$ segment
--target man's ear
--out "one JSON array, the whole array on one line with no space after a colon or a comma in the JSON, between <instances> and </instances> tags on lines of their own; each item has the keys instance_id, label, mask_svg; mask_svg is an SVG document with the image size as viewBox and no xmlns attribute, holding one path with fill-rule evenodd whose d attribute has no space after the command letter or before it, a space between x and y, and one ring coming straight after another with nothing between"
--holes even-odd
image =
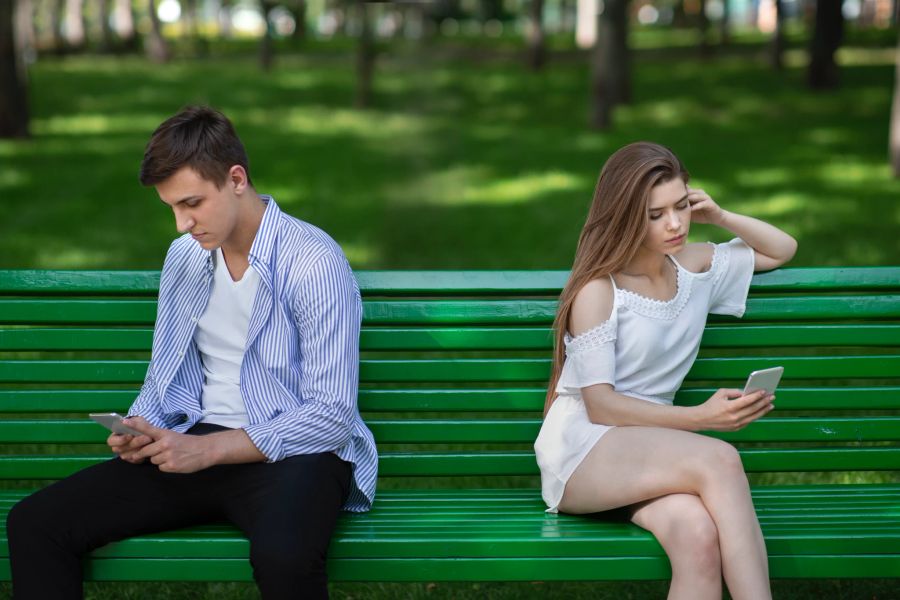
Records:
<instances>
[{"instance_id":1,"label":"man's ear","mask_svg":"<svg viewBox=\"0 0 900 600\"><path fill-rule=\"evenodd\" d=\"M248 178L245 169L239 165L234 165L229 169L228 176L228 182L233 188L235 193L239 195L245 191L248 185Z\"/></svg>"}]
</instances>

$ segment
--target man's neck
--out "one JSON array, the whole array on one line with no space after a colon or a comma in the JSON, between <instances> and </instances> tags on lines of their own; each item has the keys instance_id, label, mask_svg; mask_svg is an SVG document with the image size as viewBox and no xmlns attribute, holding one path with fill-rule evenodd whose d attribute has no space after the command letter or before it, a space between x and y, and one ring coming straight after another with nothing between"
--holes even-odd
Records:
<instances>
[{"instance_id":1,"label":"man's neck","mask_svg":"<svg viewBox=\"0 0 900 600\"><path fill-rule=\"evenodd\" d=\"M221 247L223 256L230 274L234 281L240 280L249 265L249 254L261 224L262 219L267 206L251 187L248 191L246 201L241 204L241 209L235 229L231 237Z\"/></svg>"}]
</instances>

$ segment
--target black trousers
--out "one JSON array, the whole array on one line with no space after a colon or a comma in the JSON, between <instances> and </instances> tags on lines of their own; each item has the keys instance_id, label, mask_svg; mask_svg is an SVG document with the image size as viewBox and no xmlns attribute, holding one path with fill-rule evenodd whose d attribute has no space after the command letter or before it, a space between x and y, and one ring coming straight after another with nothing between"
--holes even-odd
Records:
<instances>
[{"instance_id":1,"label":"black trousers","mask_svg":"<svg viewBox=\"0 0 900 600\"><path fill-rule=\"evenodd\" d=\"M340 510L349 493L351 466L332 453L294 456L278 462L215 466L193 474L163 473L150 462L135 466L117 458L88 468L51 485L20 501L8 514L7 525L14 598L18 600L76 599L82 596L82 557L92 550L113 541L144 534L226 520L240 529L250 541L250 559L255 579L264 599L327 598L326 554ZM214 425L199 424L190 430L190 434L204 434L225 429Z\"/></svg>"}]
</instances>

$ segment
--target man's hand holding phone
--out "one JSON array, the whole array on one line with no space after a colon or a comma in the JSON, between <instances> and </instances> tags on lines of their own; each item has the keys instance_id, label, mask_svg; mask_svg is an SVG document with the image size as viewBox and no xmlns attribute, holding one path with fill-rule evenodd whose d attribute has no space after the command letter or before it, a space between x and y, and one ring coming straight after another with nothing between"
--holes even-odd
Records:
<instances>
[{"instance_id":1,"label":"man's hand holding phone","mask_svg":"<svg viewBox=\"0 0 900 600\"><path fill-rule=\"evenodd\" d=\"M137 455L137 452L154 441L150 435L144 434L137 435L113 433L107 439L107 443L113 452L118 455L121 459L134 464L139 464L145 461L145 457Z\"/></svg>"}]
</instances>

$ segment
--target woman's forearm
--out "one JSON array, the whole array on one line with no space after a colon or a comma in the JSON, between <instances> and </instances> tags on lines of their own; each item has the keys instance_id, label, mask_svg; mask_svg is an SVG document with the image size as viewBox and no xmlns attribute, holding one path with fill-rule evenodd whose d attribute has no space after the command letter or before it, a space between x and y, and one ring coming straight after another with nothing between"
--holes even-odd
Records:
<instances>
[{"instance_id":1,"label":"woman's forearm","mask_svg":"<svg viewBox=\"0 0 900 600\"><path fill-rule=\"evenodd\" d=\"M771 259L777 264L765 266L769 269L785 263L793 257L797 248L797 242L793 237L776 227L758 219L724 210L718 225L730 231L739 237L758 253Z\"/></svg>"},{"instance_id":2,"label":"woman's forearm","mask_svg":"<svg viewBox=\"0 0 900 600\"><path fill-rule=\"evenodd\" d=\"M594 386L582 389L582 393L589 419L593 423L618 426L639 426L662 427L691 431L700 430L692 408L657 403L632 397L616 392L609 386L604 384L605 389L598 389Z\"/></svg>"}]
</instances>

